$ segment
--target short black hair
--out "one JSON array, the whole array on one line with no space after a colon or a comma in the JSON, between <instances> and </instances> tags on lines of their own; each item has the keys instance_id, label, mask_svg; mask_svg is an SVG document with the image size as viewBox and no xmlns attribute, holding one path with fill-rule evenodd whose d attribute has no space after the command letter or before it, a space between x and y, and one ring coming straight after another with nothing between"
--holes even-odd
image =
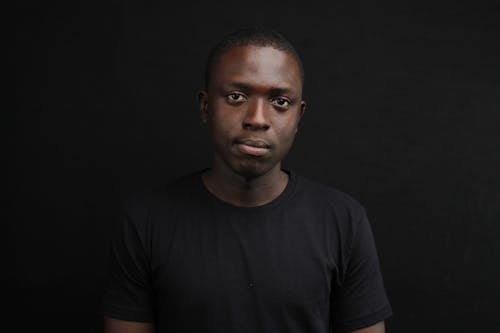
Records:
<instances>
[{"instance_id":1,"label":"short black hair","mask_svg":"<svg viewBox=\"0 0 500 333\"><path fill-rule=\"evenodd\" d=\"M304 82L304 71L302 62L296 50L290 42L280 33L270 28L262 26L254 26L252 27L242 28L227 35L218 43L214 47L209 54L206 62L204 83L207 90L214 65L217 61L225 52L234 47L245 46L256 46L263 47L270 46L278 50L287 52L293 56L299 65L300 74L302 83Z\"/></svg>"}]
</instances>

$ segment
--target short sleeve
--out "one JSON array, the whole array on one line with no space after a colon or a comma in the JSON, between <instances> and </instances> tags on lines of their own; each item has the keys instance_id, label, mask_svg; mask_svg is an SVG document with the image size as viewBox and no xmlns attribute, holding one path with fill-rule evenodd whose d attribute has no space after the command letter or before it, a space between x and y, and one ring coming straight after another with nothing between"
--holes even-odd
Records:
<instances>
[{"instance_id":1,"label":"short sleeve","mask_svg":"<svg viewBox=\"0 0 500 333\"><path fill-rule=\"evenodd\" d=\"M379 261L374 240L369 222L363 210L362 216L359 220L353 227L352 239L350 250L347 255L345 270L343 278L333 289L332 310L333 332L338 333L342 333L370 326L386 319L392 315L392 310L386 295L382 276L379 265Z\"/></svg>"},{"instance_id":2,"label":"short sleeve","mask_svg":"<svg viewBox=\"0 0 500 333\"><path fill-rule=\"evenodd\" d=\"M128 212L124 212L121 220L114 230L110 248L110 255L107 286L102 300L102 313L106 316L127 321L148 322L154 322L153 299L153 290L151 281L150 260L147 249L148 249L144 228L146 218L145 214L136 214Z\"/></svg>"}]
</instances>

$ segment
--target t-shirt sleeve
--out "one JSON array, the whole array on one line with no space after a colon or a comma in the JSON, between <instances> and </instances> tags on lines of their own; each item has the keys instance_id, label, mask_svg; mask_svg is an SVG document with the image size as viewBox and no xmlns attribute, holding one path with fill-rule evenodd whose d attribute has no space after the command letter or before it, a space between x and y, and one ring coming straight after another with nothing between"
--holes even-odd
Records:
<instances>
[{"instance_id":1,"label":"t-shirt sleeve","mask_svg":"<svg viewBox=\"0 0 500 333\"><path fill-rule=\"evenodd\" d=\"M108 274L108 279L102 302L102 313L106 316L121 320L143 322L154 322L153 299L153 290L151 281L150 258L144 227L136 220L147 220L146 217L139 217L135 214L125 211L120 222L117 223L112 236Z\"/></svg>"},{"instance_id":2,"label":"t-shirt sleeve","mask_svg":"<svg viewBox=\"0 0 500 333\"><path fill-rule=\"evenodd\" d=\"M362 217L353 225L351 243L349 250L346 255L346 262L343 277L339 283L334 287L332 305L333 305L332 314L333 327L335 333L342 333L370 326L386 319L392 315L392 310L386 295L382 277L379 265L379 261L374 240L369 222L363 210Z\"/></svg>"}]
</instances>

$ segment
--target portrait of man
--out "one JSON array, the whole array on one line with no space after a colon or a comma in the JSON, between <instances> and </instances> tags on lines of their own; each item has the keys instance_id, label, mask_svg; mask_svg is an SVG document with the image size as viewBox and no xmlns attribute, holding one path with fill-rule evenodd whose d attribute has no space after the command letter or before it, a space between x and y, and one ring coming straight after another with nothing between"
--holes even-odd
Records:
<instances>
[{"instance_id":1,"label":"portrait of man","mask_svg":"<svg viewBox=\"0 0 500 333\"><path fill-rule=\"evenodd\" d=\"M393 313L386 295L374 239L365 209L352 197L338 190L308 179L284 168L282 162L292 146L307 108L303 95L304 69L297 51L283 35L271 29L259 26L241 29L227 35L214 47L207 60L204 86L197 96L201 119L213 148L211 166L180 178L152 193L135 196L124 204L122 221L113 237L109 279L102 306L106 333L186 332L216 332L385 333L384 322Z\"/></svg>"},{"instance_id":2,"label":"portrait of man","mask_svg":"<svg viewBox=\"0 0 500 333\"><path fill-rule=\"evenodd\" d=\"M7 211L3 223L6 247L6 332L137 333L367 333L500 332L500 172L500 23L500 6L493 2L322 1L236 3L232 1L76 1L19 1L7 12L13 23L13 41L7 45L8 67L14 67L14 109L6 108Z\"/></svg>"}]
</instances>

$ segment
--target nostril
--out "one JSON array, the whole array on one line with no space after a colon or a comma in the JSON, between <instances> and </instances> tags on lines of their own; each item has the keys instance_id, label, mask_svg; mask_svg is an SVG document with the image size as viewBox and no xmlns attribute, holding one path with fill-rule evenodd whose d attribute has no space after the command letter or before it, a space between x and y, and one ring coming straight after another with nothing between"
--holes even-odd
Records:
<instances>
[{"instance_id":1,"label":"nostril","mask_svg":"<svg viewBox=\"0 0 500 333\"><path fill-rule=\"evenodd\" d=\"M245 122L241 125L244 129L253 130L268 130L270 127L270 125L265 123L263 124L255 123Z\"/></svg>"}]
</instances>

